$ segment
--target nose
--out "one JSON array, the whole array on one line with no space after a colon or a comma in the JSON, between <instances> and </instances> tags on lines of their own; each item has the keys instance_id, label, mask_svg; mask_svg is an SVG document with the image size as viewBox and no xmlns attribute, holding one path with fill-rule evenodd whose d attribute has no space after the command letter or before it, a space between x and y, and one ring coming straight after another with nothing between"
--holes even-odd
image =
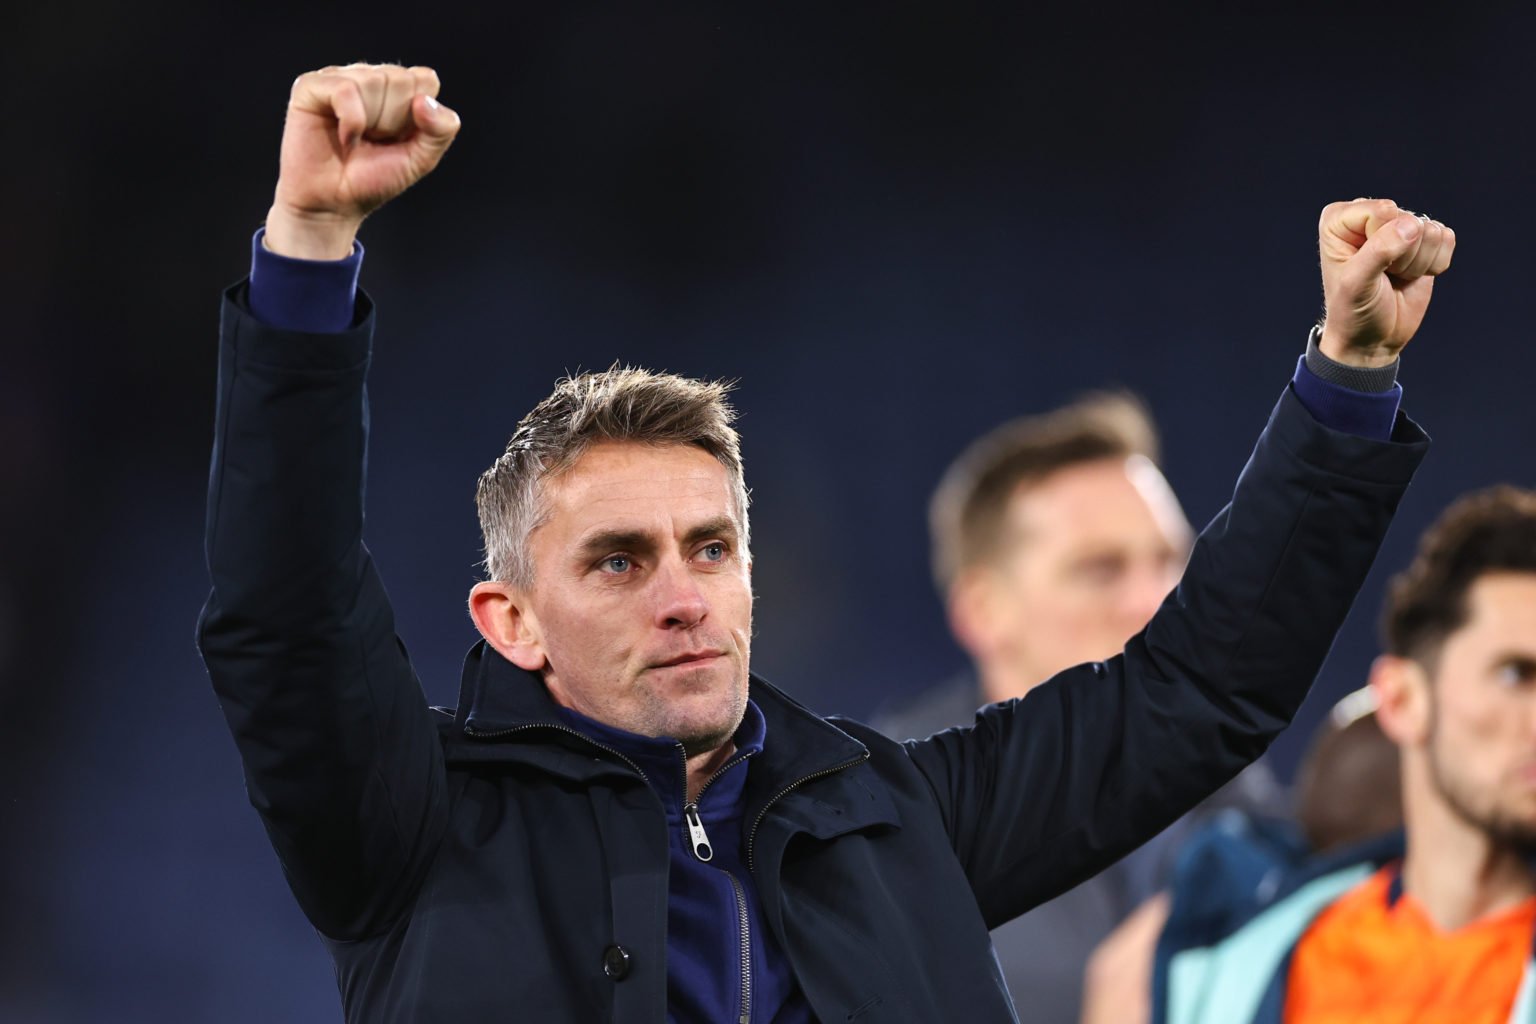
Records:
<instances>
[{"instance_id":1,"label":"nose","mask_svg":"<svg viewBox=\"0 0 1536 1024\"><path fill-rule=\"evenodd\" d=\"M658 626L665 629L692 628L704 620L709 610L708 603L696 574L679 559L665 561L658 569L653 579L655 591L655 619Z\"/></svg>"}]
</instances>

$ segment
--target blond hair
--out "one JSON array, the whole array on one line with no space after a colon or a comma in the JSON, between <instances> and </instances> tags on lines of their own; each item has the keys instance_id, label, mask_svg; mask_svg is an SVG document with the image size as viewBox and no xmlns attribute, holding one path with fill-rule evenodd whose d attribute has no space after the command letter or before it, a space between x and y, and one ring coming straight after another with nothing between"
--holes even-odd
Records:
<instances>
[{"instance_id":1,"label":"blond hair","mask_svg":"<svg viewBox=\"0 0 1536 1024\"><path fill-rule=\"evenodd\" d=\"M931 501L929 511L933 574L939 591L945 594L961 570L995 559L1007 541L1007 510L1011 498L1021 487L1034 485L1059 470L1100 459L1142 456L1156 464L1159 444L1153 423L1142 402L1129 392L1095 392L1056 410L1007 422L972 442L947 469Z\"/></svg>"}]
</instances>

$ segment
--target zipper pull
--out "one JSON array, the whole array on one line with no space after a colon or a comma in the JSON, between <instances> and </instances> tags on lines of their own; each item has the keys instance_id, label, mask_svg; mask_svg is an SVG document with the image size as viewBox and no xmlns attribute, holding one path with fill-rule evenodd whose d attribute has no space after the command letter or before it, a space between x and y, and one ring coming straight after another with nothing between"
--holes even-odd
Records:
<instances>
[{"instance_id":1,"label":"zipper pull","mask_svg":"<svg viewBox=\"0 0 1536 1024\"><path fill-rule=\"evenodd\" d=\"M695 803L687 803L683 809L684 816L689 836L691 849L697 859L703 862L709 862L713 856L712 847L704 828Z\"/></svg>"}]
</instances>

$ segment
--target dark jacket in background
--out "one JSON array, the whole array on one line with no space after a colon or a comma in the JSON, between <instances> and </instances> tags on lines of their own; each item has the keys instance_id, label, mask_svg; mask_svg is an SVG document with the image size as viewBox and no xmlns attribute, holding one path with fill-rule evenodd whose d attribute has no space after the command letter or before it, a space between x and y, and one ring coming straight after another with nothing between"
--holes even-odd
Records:
<instances>
[{"instance_id":1,"label":"dark jacket in background","mask_svg":"<svg viewBox=\"0 0 1536 1024\"><path fill-rule=\"evenodd\" d=\"M206 550L214 586L200 623L200 646L245 766L246 784L300 905L329 945L348 1021L661 1022L666 1015L667 838L660 800L629 764L562 725L542 684L480 644L469 653L457 712L427 708L362 537L367 367L372 316L342 335L304 335L265 328L247 313L239 287L225 304ZM822 1022L1003 1022L1017 1019L992 954L989 930L1092 876L1169 824L1259 755L1304 699L1427 444L1404 417L1391 444L1324 430L1287 390L1239 481L1232 503L1199 538L1182 585L1120 657L1067 672L1019 700L985 708L971 727L900 745L857 723L819 718L757 678L751 694L768 721L764 752L748 763L743 844L772 931Z\"/></svg>"}]
</instances>

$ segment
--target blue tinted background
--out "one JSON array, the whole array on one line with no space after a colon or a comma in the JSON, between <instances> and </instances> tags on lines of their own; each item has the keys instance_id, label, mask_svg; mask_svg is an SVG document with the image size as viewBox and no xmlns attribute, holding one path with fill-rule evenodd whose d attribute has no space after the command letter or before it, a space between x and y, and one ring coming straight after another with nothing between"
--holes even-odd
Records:
<instances>
[{"instance_id":1,"label":"blue tinted background","mask_svg":"<svg viewBox=\"0 0 1536 1024\"><path fill-rule=\"evenodd\" d=\"M948 459L978 431L1094 387L1123 383L1145 395L1164 430L1166 472L1196 523L1218 510L1319 309L1314 221L1328 200L1386 194L1453 224L1462 249L1404 366L1405 406L1438 440L1301 722L1275 750L1285 772L1326 706L1364 678L1385 571L1404 563L1416 534L1454 494L1501 479L1531 485L1529 371L1531 24L1511 8L1383 9L1358 19L1329 8L1192 17L1092 11L1068 25L1001 4L855 9L581 5L319 9L284 2L254 8L69 2L7 14L3 67L8 134L0 383L0 818L0 1021L323 1021L340 1019L328 961L292 902L242 787L239 765L191 640L205 585L200 549L219 289L245 272L249 239L271 196L286 88L299 70L358 58L435 64L466 128L440 172L366 225L365 284L380 303L368 531L431 702L452 703L471 628L462 605L479 557L472 484L524 412L566 371L626 362L742 381L738 399L754 507L758 617L755 667L817 709L860 715L961 666L927 579L924 502Z\"/></svg>"}]
</instances>

